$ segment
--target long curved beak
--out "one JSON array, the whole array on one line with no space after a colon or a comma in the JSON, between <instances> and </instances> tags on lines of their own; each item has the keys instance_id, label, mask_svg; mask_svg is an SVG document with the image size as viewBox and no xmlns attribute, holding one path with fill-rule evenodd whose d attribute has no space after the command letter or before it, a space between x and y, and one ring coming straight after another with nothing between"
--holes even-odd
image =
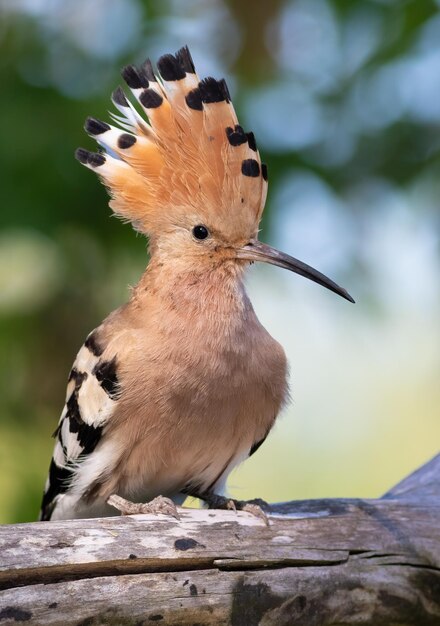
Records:
<instances>
[{"instance_id":1,"label":"long curved beak","mask_svg":"<svg viewBox=\"0 0 440 626\"><path fill-rule=\"evenodd\" d=\"M315 269L293 257L281 252L276 249L253 238L248 244L237 250L237 258L253 261L257 261L269 263L289 270L307 278L323 286L351 302L355 302L346 290Z\"/></svg>"}]
</instances>

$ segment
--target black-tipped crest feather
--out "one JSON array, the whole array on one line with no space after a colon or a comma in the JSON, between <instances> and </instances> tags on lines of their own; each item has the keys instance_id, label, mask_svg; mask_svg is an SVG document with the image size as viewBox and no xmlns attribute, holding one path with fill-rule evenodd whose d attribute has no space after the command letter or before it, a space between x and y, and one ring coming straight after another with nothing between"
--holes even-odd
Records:
<instances>
[{"instance_id":1,"label":"black-tipped crest feather","mask_svg":"<svg viewBox=\"0 0 440 626\"><path fill-rule=\"evenodd\" d=\"M119 136L117 143L119 148L122 149L127 149L131 147L135 144L137 140L135 136L131 134L127 133L124 133Z\"/></svg>"},{"instance_id":2,"label":"black-tipped crest feather","mask_svg":"<svg viewBox=\"0 0 440 626\"><path fill-rule=\"evenodd\" d=\"M230 94L224 79L218 80L212 77L208 77L199 82L198 87L200 91L202 101L205 103L212 103L225 101L230 103Z\"/></svg>"},{"instance_id":3,"label":"black-tipped crest feather","mask_svg":"<svg viewBox=\"0 0 440 626\"><path fill-rule=\"evenodd\" d=\"M175 56L178 61L183 69L188 73L195 73L195 68L193 60L189 50L188 46L184 46L176 52Z\"/></svg>"},{"instance_id":4,"label":"black-tipped crest feather","mask_svg":"<svg viewBox=\"0 0 440 626\"><path fill-rule=\"evenodd\" d=\"M203 105L201 92L199 88L195 88L186 95L185 99L188 107L194 110L203 111Z\"/></svg>"},{"instance_id":5,"label":"black-tipped crest feather","mask_svg":"<svg viewBox=\"0 0 440 626\"><path fill-rule=\"evenodd\" d=\"M260 167L258 161L254 159L246 159L242 161L242 166L241 170L243 175L251 177L258 177L260 173Z\"/></svg>"},{"instance_id":6,"label":"black-tipped crest feather","mask_svg":"<svg viewBox=\"0 0 440 626\"><path fill-rule=\"evenodd\" d=\"M78 148L75 152L75 158L80 162L85 165L90 165L94 167L100 166L104 164L106 160L105 156L101 153L95 153L82 148Z\"/></svg>"},{"instance_id":7,"label":"black-tipped crest feather","mask_svg":"<svg viewBox=\"0 0 440 626\"><path fill-rule=\"evenodd\" d=\"M101 134L110 130L110 126L106 123L92 117L87 117L84 127L87 133L95 136Z\"/></svg>"},{"instance_id":8,"label":"black-tipped crest feather","mask_svg":"<svg viewBox=\"0 0 440 626\"><path fill-rule=\"evenodd\" d=\"M128 86L132 89L149 88L148 80L143 70L139 70L136 66L132 65L127 65L122 69L121 74Z\"/></svg>"},{"instance_id":9,"label":"black-tipped crest feather","mask_svg":"<svg viewBox=\"0 0 440 626\"><path fill-rule=\"evenodd\" d=\"M229 127L226 128L226 134L230 145L235 147L243 144L247 142L248 138L242 127L239 125L235 125L235 128Z\"/></svg>"},{"instance_id":10,"label":"black-tipped crest feather","mask_svg":"<svg viewBox=\"0 0 440 626\"><path fill-rule=\"evenodd\" d=\"M171 54L165 54L158 59L157 66L160 74L163 80L168 81L172 81L184 79L186 75L186 73L182 66L176 57Z\"/></svg>"},{"instance_id":11,"label":"black-tipped crest feather","mask_svg":"<svg viewBox=\"0 0 440 626\"><path fill-rule=\"evenodd\" d=\"M119 105L121 106L128 107L129 105L128 101L122 88L122 87L118 86L113 92L112 95L112 99L114 103Z\"/></svg>"},{"instance_id":12,"label":"black-tipped crest feather","mask_svg":"<svg viewBox=\"0 0 440 626\"><path fill-rule=\"evenodd\" d=\"M254 151L257 152L257 146L254 134L253 132L248 132L250 133L246 133L247 138L249 147Z\"/></svg>"},{"instance_id":13,"label":"black-tipped crest feather","mask_svg":"<svg viewBox=\"0 0 440 626\"><path fill-rule=\"evenodd\" d=\"M157 82L153 67L151 60L148 58L141 64L141 69L145 77L151 82Z\"/></svg>"},{"instance_id":14,"label":"black-tipped crest feather","mask_svg":"<svg viewBox=\"0 0 440 626\"><path fill-rule=\"evenodd\" d=\"M163 100L162 96L152 89L148 88L150 89L146 89L140 94L139 99L141 103L145 108L150 109L159 107L162 104Z\"/></svg>"}]
</instances>

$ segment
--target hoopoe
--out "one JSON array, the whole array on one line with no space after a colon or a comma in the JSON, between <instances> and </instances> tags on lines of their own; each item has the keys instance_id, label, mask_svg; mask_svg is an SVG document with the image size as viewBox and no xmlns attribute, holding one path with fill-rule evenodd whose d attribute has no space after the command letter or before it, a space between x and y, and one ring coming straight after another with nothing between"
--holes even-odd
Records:
<instances>
[{"instance_id":1,"label":"hoopoe","mask_svg":"<svg viewBox=\"0 0 440 626\"><path fill-rule=\"evenodd\" d=\"M267 167L261 161L253 133L246 133L238 122L225 80L198 79L188 47L159 58L157 76L149 59L140 67L126 66L121 73L138 104L133 104L119 86L111 98L120 115L110 114L117 126L88 117L84 128L104 150L95 154L79 147L75 156L83 165L97 173L110 192L110 209L149 238L150 262L127 303L109 315L90 335L79 351L68 379L65 406L54 435L56 442L44 494L40 518L46 520L113 515L112 495L138 502L152 502L141 510L170 511L170 503L181 504L189 494L213 506L230 506L231 502L222 496L229 473L239 463L253 454L264 443L288 394L287 365L284 350L259 323L243 284L244 270L254 261L271 263L311 279L352 302L351 295L317 270L259 241L258 228L267 194ZM245 502L231 501L238 508L246 508Z\"/></svg>"}]
</instances>

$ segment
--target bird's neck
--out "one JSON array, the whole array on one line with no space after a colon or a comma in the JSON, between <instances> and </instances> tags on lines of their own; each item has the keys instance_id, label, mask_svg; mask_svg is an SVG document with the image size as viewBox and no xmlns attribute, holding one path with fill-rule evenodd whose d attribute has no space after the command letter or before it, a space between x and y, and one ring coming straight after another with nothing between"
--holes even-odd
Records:
<instances>
[{"instance_id":1,"label":"bird's neck","mask_svg":"<svg viewBox=\"0 0 440 626\"><path fill-rule=\"evenodd\" d=\"M243 283L243 268L234 263L224 263L213 266L186 266L182 264L169 264L153 257L133 293L133 299L139 307L147 303L150 308L153 299L163 313L180 321L187 320L196 326L218 325L231 331L235 325L240 325L254 313Z\"/></svg>"}]
</instances>

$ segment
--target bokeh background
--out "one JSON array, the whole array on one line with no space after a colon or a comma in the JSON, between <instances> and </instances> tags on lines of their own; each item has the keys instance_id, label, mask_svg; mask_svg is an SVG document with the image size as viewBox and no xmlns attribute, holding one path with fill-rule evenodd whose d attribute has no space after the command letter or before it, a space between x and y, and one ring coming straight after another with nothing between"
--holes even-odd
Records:
<instances>
[{"instance_id":1,"label":"bokeh background","mask_svg":"<svg viewBox=\"0 0 440 626\"><path fill-rule=\"evenodd\" d=\"M72 159L77 145L92 146L81 127L87 114L106 119L110 93L120 81L119 68L129 62L153 58L189 43L200 75L226 76L243 126L255 132L263 158L269 166L270 191L261 238L319 268L349 289L358 303L354 306L309 282L274 267L253 267L247 284L261 320L286 349L290 362L293 400L261 450L233 474L229 482L232 494L241 498L259 496L271 500L333 496L377 496L438 451L440 439L440 2L432 0L259 0L0 0L0 176L1 180L0 291L0 523L35 519L52 449L52 434L62 407L67 375L76 352L87 334L111 310L127 298L127 285L137 281L147 261L145 240L110 216L105 192L95 177Z\"/></svg>"}]
</instances>

